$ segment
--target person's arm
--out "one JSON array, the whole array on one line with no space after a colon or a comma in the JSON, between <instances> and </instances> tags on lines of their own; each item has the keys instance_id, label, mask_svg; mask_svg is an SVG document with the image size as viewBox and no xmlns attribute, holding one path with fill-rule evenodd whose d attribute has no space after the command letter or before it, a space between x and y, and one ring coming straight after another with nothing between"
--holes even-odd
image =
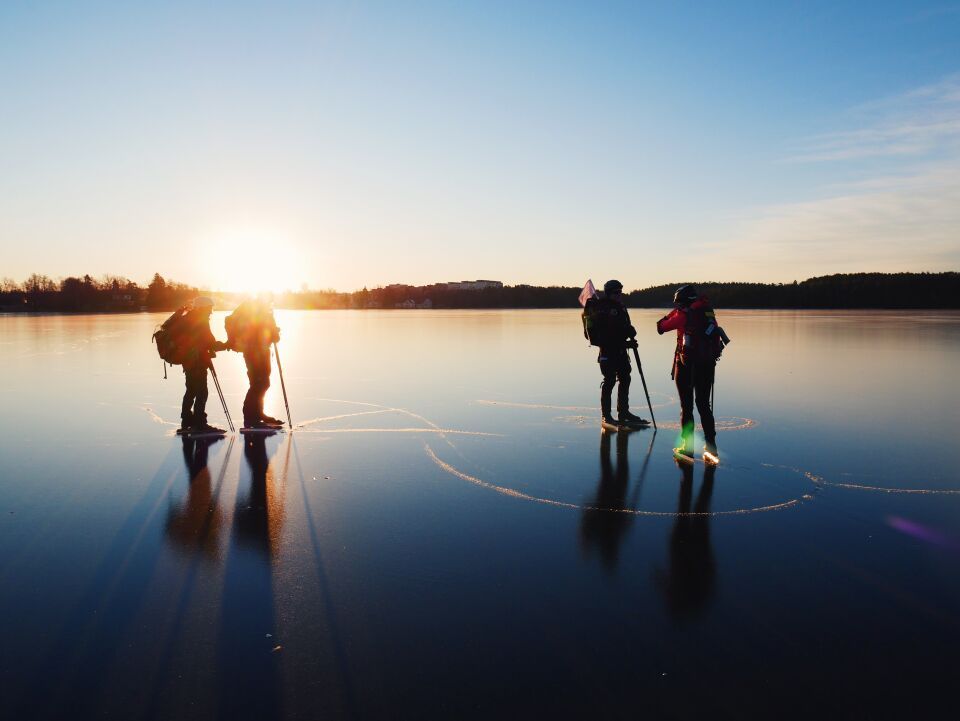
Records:
<instances>
[{"instance_id":1,"label":"person's arm","mask_svg":"<svg viewBox=\"0 0 960 721\"><path fill-rule=\"evenodd\" d=\"M208 326L204 331L203 346L207 351L208 356L211 358L215 357L217 351L227 349L228 345L225 343L217 340Z\"/></svg>"},{"instance_id":2,"label":"person's arm","mask_svg":"<svg viewBox=\"0 0 960 721\"><path fill-rule=\"evenodd\" d=\"M657 321L657 330L658 334L662 334L671 330L683 330L686 322L686 313L679 309L674 309L671 313Z\"/></svg>"},{"instance_id":3,"label":"person's arm","mask_svg":"<svg viewBox=\"0 0 960 721\"><path fill-rule=\"evenodd\" d=\"M628 311L624 308L624 326L625 334L628 339L632 339L636 337L637 332L636 328L632 325L630 317Z\"/></svg>"}]
</instances>

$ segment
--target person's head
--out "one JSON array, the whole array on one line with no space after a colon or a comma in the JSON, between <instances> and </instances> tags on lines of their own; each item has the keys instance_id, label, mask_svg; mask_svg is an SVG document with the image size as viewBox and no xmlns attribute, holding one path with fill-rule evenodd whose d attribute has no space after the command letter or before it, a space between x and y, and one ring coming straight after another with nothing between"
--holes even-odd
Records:
<instances>
[{"instance_id":1,"label":"person's head","mask_svg":"<svg viewBox=\"0 0 960 721\"><path fill-rule=\"evenodd\" d=\"M209 317L213 310L214 302L211 298L204 296L199 296L192 301L192 310L202 315Z\"/></svg>"},{"instance_id":2,"label":"person's head","mask_svg":"<svg viewBox=\"0 0 960 721\"><path fill-rule=\"evenodd\" d=\"M674 294L673 302L674 306L679 308L683 307L687 307L693 303L699 296L697 289L693 284L686 284L679 287Z\"/></svg>"},{"instance_id":3,"label":"person's head","mask_svg":"<svg viewBox=\"0 0 960 721\"><path fill-rule=\"evenodd\" d=\"M622 296L623 286L618 280L611 279L606 282L603 287L604 295L608 298L616 300Z\"/></svg>"}]
</instances>

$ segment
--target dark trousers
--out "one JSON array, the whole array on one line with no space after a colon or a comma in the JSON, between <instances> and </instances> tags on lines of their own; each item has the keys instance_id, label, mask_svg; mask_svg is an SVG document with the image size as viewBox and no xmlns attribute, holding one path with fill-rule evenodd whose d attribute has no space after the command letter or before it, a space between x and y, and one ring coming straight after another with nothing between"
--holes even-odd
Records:
<instances>
[{"instance_id":1,"label":"dark trousers","mask_svg":"<svg viewBox=\"0 0 960 721\"><path fill-rule=\"evenodd\" d=\"M249 388L243 403L243 413L245 426L260 420L263 416L264 397L270 386L271 365L269 345L266 349L247 350L244 355L249 383Z\"/></svg>"},{"instance_id":2,"label":"dark trousers","mask_svg":"<svg viewBox=\"0 0 960 721\"><path fill-rule=\"evenodd\" d=\"M615 351L607 354L602 349L598 360L603 378L601 389L601 410L605 415L610 413L612 402L612 393L614 385L618 383L617 406L618 414L629 412L629 390L631 379L631 365L626 350Z\"/></svg>"},{"instance_id":3,"label":"dark trousers","mask_svg":"<svg viewBox=\"0 0 960 721\"><path fill-rule=\"evenodd\" d=\"M183 396L181 418L184 426L201 425L207 423L207 416L205 412L205 408L208 397L207 376L207 368L203 366L184 366L186 390Z\"/></svg>"},{"instance_id":4,"label":"dark trousers","mask_svg":"<svg viewBox=\"0 0 960 721\"><path fill-rule=\"evenodd\" d=\"M699 414L705 438L708 442L715 442L715 422L710 402L710 396L715 374L715 364L710 362L696 363L690 362L686 364L678 362L675 373L675 380L681 407L681 427L684 443L692 442L695 423L693 412L694 402Z\"/></svg>"}]
</instances>

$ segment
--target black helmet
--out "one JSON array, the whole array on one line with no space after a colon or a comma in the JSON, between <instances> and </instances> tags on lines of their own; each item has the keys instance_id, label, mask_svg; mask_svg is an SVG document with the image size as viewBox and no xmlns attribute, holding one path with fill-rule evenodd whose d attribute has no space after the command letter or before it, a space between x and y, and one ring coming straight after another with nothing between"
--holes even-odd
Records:
<instances>
[{"instance_id":1,"label":"black helmet","mask_svg":"<svg viewBox=\"0 0 960 721\"><path fill-rule=\"evenodd\" d=\"M603 287L604 293L608 295L622 292L623 284L616 280L611 279L606 282Z\"/></svg>"},{"instance_id":2,"label":"black helmet","mask_svg":"<svg viewBox=\"0 0 960 721\"><path fill-rule=\"evenodd\" d=\"M685 306L689 305L697 299L699 294L695 286L691 284L686 284L679 287L674 294L673 302L675 306Z\"/></svg>"}]
</instances>

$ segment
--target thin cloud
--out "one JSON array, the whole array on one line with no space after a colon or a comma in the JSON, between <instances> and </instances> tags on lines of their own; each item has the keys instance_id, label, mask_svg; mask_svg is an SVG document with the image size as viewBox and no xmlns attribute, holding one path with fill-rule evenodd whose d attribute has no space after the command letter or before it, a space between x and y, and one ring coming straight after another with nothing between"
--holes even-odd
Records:
<instances>
[{"instance_id":1,"label":"thin cloud","mask_svg":"<svg viewBox=\"0 0 960 721\"><path fill-rule=\"evenodd\" d=\"M875 157L920 155L929 153L960 144L960 76L954 75L934 84L924 86L898 96L862 106L852 113L856 116L871 123L853 129L824 134L810 139L800 151L788 160L796 162L819 162L842 161Z\"/></svg>"},{"instance_id":2,"label":"thin cloud","mask_svg":"<svg viewBox=\"0 0 960 721\"><path fill-rule=\"evenodd\" d=\"M893 98L859 107L856 114L870 121L857 128L822 136L799 157L806 162L844 164L844 174L850 178L851 162L864 162L863 174L845 183L821 186L818 198L758 208L741 219L736 238L726 251L749 269L770 268L772 259L791 276L870 270L883 271L951 270L960 267L960 76L953 76ZM867 167L875 171L877 157L889 158L881 174L867 175Z\"/></svg>"},{"instance_id":3,"label":"thin cloud","mask_svg":"<svg viewBox=\"0 0 960 721\"><path fill-rule=\"evenodd\" d=\"M915 270L960 267L960 171L943 168L932 168L907 179L897 178L878 179L871 182L872 188L815 200L769 207L753 218L740 241L751 247L761 247L768 264L770 256L781 257L791 265L799 264L811 269L814 273L863 270Z\"/></svg>"}]
</instances>

